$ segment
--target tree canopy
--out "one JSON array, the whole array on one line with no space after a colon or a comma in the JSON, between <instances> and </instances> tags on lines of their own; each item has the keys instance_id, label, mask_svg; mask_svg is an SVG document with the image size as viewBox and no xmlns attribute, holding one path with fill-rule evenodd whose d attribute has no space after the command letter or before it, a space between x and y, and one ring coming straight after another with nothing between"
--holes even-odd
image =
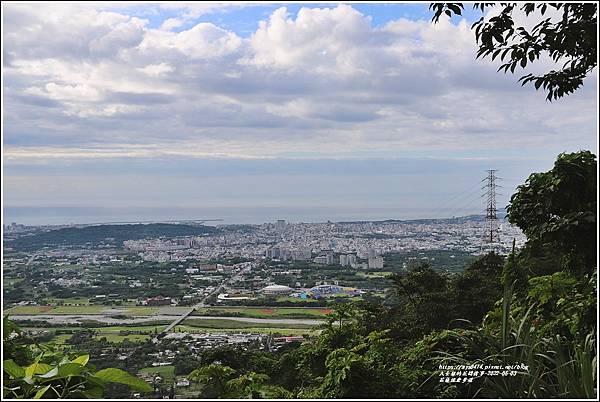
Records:
<instances>
[{"instance_id":1,"label":"tree canopy","mask_svg":"<svg viewBox=\"0 0 600 402\"><path fill-rule=\"evenodd\" d=\"M551 171L531 174L525 183L517 188L517 192L512 196L507 210L509 221L519 227L527 235L528 243L524 252L534 256L540 248L552 250L553 257L561 257L562 267L581 273L589 272L595 267L597 238L596 233L597 217L596 156L587 150L575 153L563 154L559 155Z\"/></svg>"},{"instance_id":2,"label":"tree canopy","mask_svg":"<svg viewBox=\"0 0 600 402\"><path fill-rule=\"evenodd\" d=\"M479 47L477 58L490 57L492 61L498 58L504 63L497 70L514 73L517 66L523 69L529 64L538 61L542 55L546 55L560 67L539 75L530 73L522 76L519 80L522 84L533 83L536 89L543 88L547 94L546 100L552 101L572 93L583 85L583 79L597 66L597 3L564 2L564 3L474 3L473 8L482 12L499 5L499 13L486 20L483 16L471 26L475 30L476 40ZM461 15L464 8L463 3L432 3L429 8L434 11L433 21L437 22L442 15ZM533 28L515 25L515 11L523 13L528 20L532 21ZM558 13L562 15L560 19L554 19L549 15Z\"/></svg>"}]
</instances>

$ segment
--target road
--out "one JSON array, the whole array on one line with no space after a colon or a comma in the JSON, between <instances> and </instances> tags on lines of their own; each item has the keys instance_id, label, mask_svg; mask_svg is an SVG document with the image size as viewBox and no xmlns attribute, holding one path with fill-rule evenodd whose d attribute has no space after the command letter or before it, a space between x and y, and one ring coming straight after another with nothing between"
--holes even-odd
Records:
<instances>
[{"instance_id":1,"label":"road","mask_svg":"<svg viewBox=\"0 0 600 402\"><path fill-rule=\"evenodd\" d=\"M31 264L39 254L38 253L34 253L28 260L26 264L27 266Z\"/></svg>"},{"instance_id":2,"label":"road","mask_svg":"<svg viewBox=\"0 0 600 402\"><path fill-rule=\"evenodd\" d=\"M215 294L219 294L223 290L225 286L238 280L242 277L242 275L250 270L250 268L244 268L230 278L225 280L217 287L212 292L207 295L198 303L185 312L164 329L161 333L167 333L172 330L175 326L179 324L183 321L196 310L205 307L205 301Z\"/></svg>"}]
</instances>

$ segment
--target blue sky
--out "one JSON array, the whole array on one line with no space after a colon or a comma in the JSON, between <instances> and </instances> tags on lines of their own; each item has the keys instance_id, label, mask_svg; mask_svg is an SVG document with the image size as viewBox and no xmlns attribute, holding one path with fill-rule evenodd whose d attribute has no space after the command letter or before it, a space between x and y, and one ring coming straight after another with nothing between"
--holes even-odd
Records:
<instances>
[{"instance_id":1,"label":"blue sky","mask_svg":"<svg viewBox=\"0 0 600 402\"><path fill-rule=\"evenodd\" d=\"M331 9L336 7L338 3L264 3L260 4L242 6L217 10L191 19L174 31L181 31L201 22L207 22L216 23L220 26L245 37L251 35L258 27L259 21L268 18L271 13L278 8L283 7L287 8L293 19L301 8L326 8ZM432 14L429 8L429 3L380 3L366 2L364 3L341 3L348 4L364 15L370 17L374 27L380 27L391 21L403 18L414 20L431 20ZM107 7L106 9L122 12L148 20L150 28L158 28L167 18L178 18L182 13L178 10L166 10L159 7L148 7L148 5L141 4L124 8L120 7L116 8ZM472 5L467 5L460 16L453 16L452 21L456 24L462 17L472 23L481 17L481 13L473 9Z\"/></svg>"},{"instance_id":2,"label":"blue sky","mask_svg":"<svg viewBox=\"0 0 600 402\"><path fill-rule=\"evenodd\" d=\"M498 63L475 59L476 46L470 25L482 15L468 7L463 16L432 23L428 4L292 3L263 4L171 3L101 3L49 4L3 3L4 77L3 151L6 218L28 219L14 212L21 208L110 208L130 211L176 209L190 215L193 208L247 209L242 220L249 221L254 211L267 206L276 212L257 214L255 219L297 218L292 211L303 209L302 220L323 219L329 211L354 211L342 216L357 218L362 212L381 218L432 217L457 211L480 212L479 197L473 192L488 168L498 168L506 183L499 204L505 206L511 193L531 172L550 169L557 153L596 148L597 71L593 70L580 91L554 103L545 102L543 94L515 82L522 73L543 71L553 67L546 59L514 75L497 73ZM454 209L439 210L446 200L459 199ZM530 24L522 15L518 22Z\"/></svg>"}]
</instances>

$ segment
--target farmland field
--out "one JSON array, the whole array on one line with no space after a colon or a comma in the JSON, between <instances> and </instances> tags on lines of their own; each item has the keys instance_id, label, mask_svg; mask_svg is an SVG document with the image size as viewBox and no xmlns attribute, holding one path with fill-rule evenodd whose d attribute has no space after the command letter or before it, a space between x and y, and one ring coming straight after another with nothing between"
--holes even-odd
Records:
<instances>
[{"instance_id":1,"label":"farmland field","mask_svg":"<svg viewBox=\"0 0 600 402\"><path fill-rule=\"evenodd\" d=\"M174 378L175 376L174 371L175 367L172 365L166 365L164 366L148 367L140 369L138 373L158 374L166 380L169 380Z\"/></svg>"},{"instance_id":2,"label":"farmland field","mask_svg":"<svg viewBox=\"0 0 600 402\"><path fill-rule=\"evenodd\" d=\"M131 306L87 305L82 305L78 306L19 306L8 309L3 313L13 315L34 315L38 314L59 315L95 315L99 314L114 315L137 316L151 316L161 314L178 315L189 309L189 307L165 307ZM195 311L192 315L239 316L257 318L292 318L296 317L313 318L321 318L332 312L330 308L283 307L205 307Z\"/></svg>"},{"instance_id":3,"label":"farmland field","mask_svg":"<svg viewBox=\"0 0 600 402\"><path fill-rule=\"evenodd\" d=\"M270 322L264 324L252 322L245 322L223 319L188 319L184 320L184 324L191 327L200 328L207 328L222 329L227 328L231 329L246 328L258 328L262 327L269 328L302 328L306 329L315 327L313 325L298 323L299 324L281 323L282 324Z\"/></svg>"},{"instance_id":4,"label":"farmland field","mask_svg":"<svg viewBox=\"0 0 600 402\"><path fill-rule=\"evenodd\" d=\"M375 272L357 272L356 275L360 277L369 278L384 278L392 275L394 273L390 271L377 271Z\"/></svg>"},{"instance_id":5,"label":"farmland field","mask_svg":"<svg viewBox=\"0 0 600 402\"><path fill-rule=\"evenodd\" d=\"M106 314L136 316L148 316L155 315L159 312L159 308L155 307L139 306L116 306L94 305L83 305L81 306L18 306L7 310L3 313L13 315L34 315L39 314L62 315L71 315L75 314L86 315Z\"/></svg>"},{"instance_id":6,"label":"farmland field","mask_svg":"<svg viewBox=\"0 0 600 402\"><path fill-rule=\"evenodd\" d=\"M288 328L268 327L259 327L237 328L201 328L184 325L178 325L173 330L190 333L221 333L225 332L230 333L257 333L274 335L275 334L281 334L282 336L303 335L305 334L310 335L317 335L322 330L316 329Z\"/></svg>"},{"instance_id":7,"label":"farmland field","mask_svg":"<svg viewBox=\"0 0 600 402\"><path fill-rule=\"evenodd\" d=\"M219 308L207 308L196 310L192 315L206 315L225 316L230 315L257 318L291 318L298 317L323 318L333 310L326 308L318 308L272 307L221 307Z\"/></svg>"}]
</instances>

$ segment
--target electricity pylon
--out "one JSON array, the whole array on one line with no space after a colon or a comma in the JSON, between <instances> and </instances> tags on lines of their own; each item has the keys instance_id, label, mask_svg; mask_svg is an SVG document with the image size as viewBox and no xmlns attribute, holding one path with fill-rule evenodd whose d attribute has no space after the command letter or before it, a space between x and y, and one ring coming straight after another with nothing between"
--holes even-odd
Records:
<instances>
[{"instance_id":1,"label":"electricity pylon","mask_svg":"<svg viewBox=\"0 0 600 402\"><path fill-rule=\"evenodd\" d=\"M497 215L496 196L498 195L497 190L498 185L497 181L501 179L496 176L497 170L492 169L487 170L488 176L482 180L486 182L485 186L481 187L486 191L483 195L486 200L486 212L484 230L484 243L486 243L492 248L499 243L499 223Z\"/></svg>"}]
</instances>

